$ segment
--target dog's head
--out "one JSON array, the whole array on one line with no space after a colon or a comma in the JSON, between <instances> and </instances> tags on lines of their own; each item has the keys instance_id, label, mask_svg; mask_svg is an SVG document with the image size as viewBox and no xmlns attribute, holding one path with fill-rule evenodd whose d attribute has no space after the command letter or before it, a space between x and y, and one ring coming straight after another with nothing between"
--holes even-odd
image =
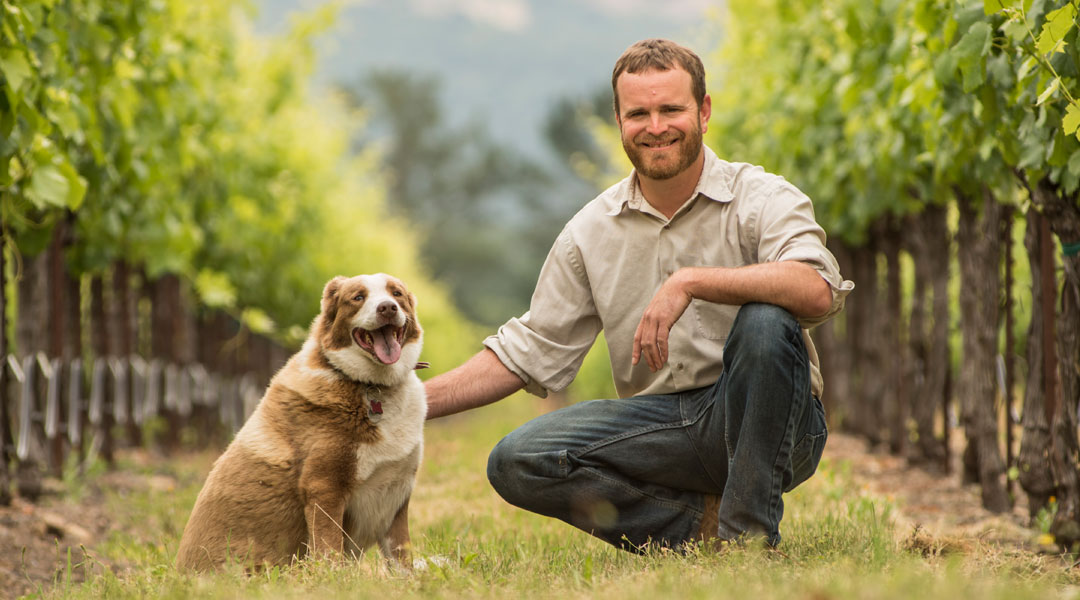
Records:
<instances>
[{"instance_id":1,"label":"dog's head","mask_svg":"<svg viewBox=\"0 0 1080 600\"><path fill-rule=\"evenodd\" d=\"M333 365L356 380L388 383L413 370L419 357L422 340L422 332L416 316L416 299L401 281L391 276L381 273L373 275L362 275L349 278L335 277L325 286L321 303L321 312L316 322L314 334L324 353Z\"/></svg>"}]
</instances>

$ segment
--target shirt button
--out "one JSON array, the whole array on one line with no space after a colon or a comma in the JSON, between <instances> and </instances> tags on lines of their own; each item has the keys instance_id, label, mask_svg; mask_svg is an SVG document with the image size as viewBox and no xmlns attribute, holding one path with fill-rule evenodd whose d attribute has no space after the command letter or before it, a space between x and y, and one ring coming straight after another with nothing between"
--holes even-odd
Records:
<instances>
[{"instance_id":1,"label":"shirt button","mask_svg":"<svg viewBox=\"0 0 1080 600\"><path fill-rule=\"evenodd\" d=\"M677 363L676 368L677 370L682 371L684 368L684 364L680 362L681 363Z\"/></svg>"}]
</instances>

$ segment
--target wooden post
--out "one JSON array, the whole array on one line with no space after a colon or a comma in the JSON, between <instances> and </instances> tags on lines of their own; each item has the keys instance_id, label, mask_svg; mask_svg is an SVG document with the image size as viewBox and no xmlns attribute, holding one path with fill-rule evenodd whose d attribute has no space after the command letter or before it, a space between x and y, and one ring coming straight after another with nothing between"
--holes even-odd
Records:
<instances>
[{"instance_id":1,"label":"wooden post","mask_svg":"<svg viewBox=\"0 0 1080 600\"><path fill-rule=\"evenodd\" d=\"M1014 320L1012 295L1014 279L1013 274L1012 229L1015 212L1012 207L1005 207L1002 219L1002 243L1004 252L1005 270L1004 310L1005 324L1004 379L1003 401L1005 414L1006 473L1015 465L1013 407L1013 393L1015 377L1014 334ZM1012 497L1015 493L1015 480L1007 476L1007 490Z\"/></svg>"},{"instance_id":2,"label":"wooden post","mask_svg":"<svg viewBox=\"0 0 1080 600\"><path fill-rule=\"evenodd\" d=\"M7 341L7 264L6 257L7 243L6 230L0 221L0 506L6 506L10 504L12 499L10 491L11 474L10 469L12 435L9 420L10 416L9 405L10 401L8 372L7 367L8 346Z\"/></svg>"},{"instance_id":3,"label":"wooden post","mask_svg":"<svg viewBox=\"0 0 1080 600\"><path fill-rule=\"evenodd\" d=\"M64 355L64 344L65 322L67 315L64 299L66 289L63 256L64 240L68 223L61 219L54 228L48 252L48 356L55 359ZM54 476L59 477L62 473L64 449L64 441L61 435L46 436L48 470ZM49 383L55 382L55 374L50 374Z\"/></svg>"}]
</instances>

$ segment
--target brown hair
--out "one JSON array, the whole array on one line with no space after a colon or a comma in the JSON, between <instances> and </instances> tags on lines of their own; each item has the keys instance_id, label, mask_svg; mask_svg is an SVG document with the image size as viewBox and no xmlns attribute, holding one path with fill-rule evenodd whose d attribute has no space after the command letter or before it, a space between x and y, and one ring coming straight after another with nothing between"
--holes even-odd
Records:
<instances>
[{"instance_id":1,"label":"brown hair","mask_svg":"<svg viewBox=\"0 0 1080 600\"><path fill-rule=\"evenodd\" d=\"M615 113L619 112L619 100L616 86L618 77L624 73L637 73L652 70L666 71L676 68L683 68L691 77L691 91L699 108L702 104L706 94L705 73L702 61L693 51L671 41L663 39L647 39L635 43L625 50L616 63L612 75L612 85Z\"/></svg>"}]
</instances>

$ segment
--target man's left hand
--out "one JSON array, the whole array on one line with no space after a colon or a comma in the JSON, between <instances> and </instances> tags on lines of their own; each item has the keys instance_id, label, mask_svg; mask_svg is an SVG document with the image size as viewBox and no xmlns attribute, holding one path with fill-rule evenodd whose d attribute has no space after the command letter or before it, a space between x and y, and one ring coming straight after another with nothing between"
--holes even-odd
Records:
<instances>
[{"instance_id":1,"label":"man's left hand","mask_svg":"<svg viewBox=\"0 0 1080 600\"><path fill-rule=\"evenodd\" d=\"M632 364L637 365L643 355L652 373L658 370L668 361L668 340L670 331L675 322L680 318L693 299L676 271L659 289L645 310L634 336L634 344L632 356Z\"/></svg>"}]
</instances>

